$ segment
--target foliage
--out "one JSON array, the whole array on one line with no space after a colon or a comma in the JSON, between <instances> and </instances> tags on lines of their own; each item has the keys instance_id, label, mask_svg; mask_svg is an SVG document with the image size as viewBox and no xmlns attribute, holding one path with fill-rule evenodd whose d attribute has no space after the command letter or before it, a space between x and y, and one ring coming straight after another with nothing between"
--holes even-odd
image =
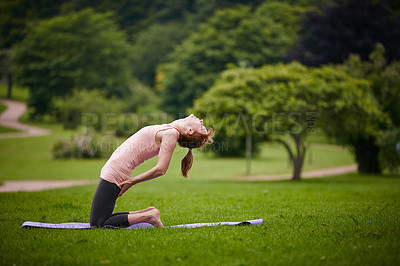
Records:
<instances>
[{"instance_id":1,"label":"foliage","mask_svg":"<svg viewBox=\"0 0 400 266\"><path fill-rule=\"evenodd\" d=\"M122 104L124 112L145 113L154 113L158 111L160 103L160 98L158 94L154 92L154 90L138 81L134 81L129 86L129 95L125 96L123 100L123 104Z\"/></svg>"},{"instance_id":2,"label":"foliage","mask_svg":"<svg viewBox=\"0 0 400 266\"><path fill-rule=\"evenodd\" d=\"M70 140L58 139L53 143L52 148L52 155L53 159L64 159L62 158L71 159L78 159L82 158L86 159L97 158L108 158L111 154L113 152L108 149L104 149L104 147L108 147L110 145L108 142L112 141L111 139L104 141L101 140L93 134L74 134Z\"/></svg>"},{"instance_id":3,"label":"foliage","mask_svg":"<svg viewBox=\"0 0 400 266\"><path fill-rule=\"evenodd\" d=\"M255 69L246 69L234 68L223 72L212 88L195 102L193 112L203 113L206 124L212 124L217 135L228 136L243 136L247 133L273 138L285 146L293 163L295 173L301 170L306 150L305 137L318 126L322 128L332 135L338 135L348 138L346 144L351 146L351 137L361 135L374 136L380 133L378 124L383 122L382 115L370 92L369 84L366 80L352 78L344 72L327 66L320 68L307 68L297 62L285 65L265 66ZM287 141L278 135L289 134L295 143L296 152L294 152Z\"/></svg>"},{"instance_id":4,"label":"foliage","mask_svg":"<svg viewBox=\"0 0 400 266\"><path fill-rule=\"evenodd\" d=\"M294 7L281 3L269 2L261 6L254 13L249 7L241 6L217 11L214 16L208 19L205 23L201 24L198 31L192 34L172 53L170 63L164 65L160 70L164 75L162 82L162 99L166 111L176 114L181 112L192 104L193 100L197 98L213 84L219 73L225 69L228 63L232 63L247 67L257 66L279 62L283 58L285 53L294 43L297 37L296 27L292 25L306 9ZM280 15L292 17L286 21Z\"/></svg>"},{"instance_id":5,"label":"foliage","mask_svg":"<svg viewBox=\"0 0 400 266\"><path fill-rule=\"evenodd\" d=\"M32 25L29 34L14 50L13 58L18 82L22 85L30 88L29 106L34 107L33 117L43 115L51 110L51 99L56 96L64 96L71 92L73 88L82 89L101 89L107 91L108 95L123 96L127 91L127 87L131 77L129 68L130 62L131 47L126 41L124 34L118 30L115 24L110 20L109 15L95 13L90 8L77 13L71 13L51 19L42 21L37 25Z\"/></svg>"},{"instance_id":6,"label":"foliage","mask_svg":"<svg viewBox=\"0 0 400 266\"><path fill-rule=\"evenodd\" d=\"M10 58L11 50L9 49L1 49L0 52L0 78L7 77L11 72L10 62Z\"/></svg>"},{"instance_id":7,"label":"foliage","mask_svg":"<svg viewBox=\"0 0 400 266\"><path fill-rule=\"evenodd\" d=\"M339 65L338 67L346 71L353 76L363 78L370 80L372 87L372 91L376 99L385 113L390 117L391 121L394 126L400 126L400 107L398 103L400 100L400 61L394 61L389 64L385 58L385 49L382 44L377 44L374 50L369 57L369 61L362 61L358 55L351 55L343 65Z\"/></svg>"},{"instance_id":8,"label":"foliage","mask_svg":"<svg viewBox=\"0 0 400 266\"><path fill-rule=\"evenodd\" d=\"M391 174L398 174L400 167L400 128L398 128L393 130L387 131L380 137L378 141L380 148L379 158L381 165L384 169L388 169Z\"/></svg>"},{"instance_id":9,"label":"foliage","mask_svg":"<svg viewBox=\"0 0 400 266\"><path fill-rule=\"evenodd\" d=\"M7 98L10 99L12 98L12 75L13 75L11 67L10 58L11 50L9 49L1 49L0 52L0 79L2 83L4 79L5 80L7 81Z\"/></svg>"},{"instance_id":10,"label":"foliage","mask_svg":"<svg viewBox=\"0 0 400 266\"><path fill-rule=\"evenodd\" d=\"M394 61L388 64L385 58L385 48L379 43L369 57L369 61L362 61L358 55L353 55L342 65L337 66L353 76L367 79L371 82L372 92L375 98L389 123L378 124L379 128L384 134L381 140L380 135L371 135L367 136L360 134L353 142L357 141L359 143L356 148L355 152L357 156L364 157L366 167L374 166L376 168L375 172L379 172L382 168L389 168L390 172L396 167L394 166L396 154L390 154L389 150L393 149L396 144L394 140L390 141L391 137L396 136L395 132L400 126L400 107L398 103L400 102L400 62ZM387 160L383 159L387 155ZM393 147L386 146L391 144Z\"/></svg>"},{"instance_id":11,"label":"foliage","mask_svg":"<svg viewBox=\"0 0 400 266\"><path fill-rule=\"evenodd\" d=\"M147 30L140 33L137 37L133 46L133 73L138 79L149 86L154 87L156 70L158 65L165 62L168 53L172 52L173 49L176 44L181 42L187 34L187 30L185 30L184 26L179 23L173 22L175 23L161 24L152 24Z\"/></svg>"},{"instance_id":12,"label":"foliage","mask_svg":"<svg viewBox=\"0 0 400 266\"><path fill-rule=\"evenodd\" d=\"M400 9L395 0L335 0L332 4L323 6L320 10L309 12L302 24L302 37L299 43L293 48L290 59L298 60L304 64L313 66L330 63L342 63L351 54L358 54L362 60L367 60L376 43L382 43L387 49L387 55L389 60L400 59L399 41L400 35L398 28L400 24Z\"/></svg>"},{"instance_id":13,"label":"foliage","mask_svg":"<svg viewBox=\"0 0 400 266\"><path fill-rule=\"evenodd\" d=\"M0 49L10 49L15 44L23 40L26 35L27 28L27 24L36 21L58 15L61 9L62 5L66 0L55 1L41 0L37 0L33 1L29 0L0 0Z\"/></svg>"},{"instance_id":14,"label":"foliage","mask_svg":"<svg viewBox=\"0 0 400 266\"><path fill-rule=\"evenodd\" d=\"M130 84L130 94L123 100L114 97L112 98L106 97L105 92L97 90L85 91L87 90L74 90L73 94L64 98L58 97L53 100L54 110L54 116L58 122L61 122L66 129L75 129L82 125L84 131L93 130L107 134L114 134L121 137L126 137L131 135L144 126L160 123L167 123L168 115L157 111L158 105L158 98L151 89L139 83Z\"/></svg>"},{"instance_id":15,"label":"foliage","mask_svg":"<svg viewBox=\"0 0 400 266\"><path fill-rule=\"evenodd\" d=\"M107 123L107 116L116 116L122 113L123 104L122 101L115 98L111 99L107 98L104 92L97 90L88 91L82 90L75 90L73 94L64 98L58 97L53 100L54 110L54 114L59 122L63 124L64 128L75 129L79 126L89 124L98 131L104 130L104 127ZM83 117L85 121L81 121Z\"/></svg>"}]
</instances>

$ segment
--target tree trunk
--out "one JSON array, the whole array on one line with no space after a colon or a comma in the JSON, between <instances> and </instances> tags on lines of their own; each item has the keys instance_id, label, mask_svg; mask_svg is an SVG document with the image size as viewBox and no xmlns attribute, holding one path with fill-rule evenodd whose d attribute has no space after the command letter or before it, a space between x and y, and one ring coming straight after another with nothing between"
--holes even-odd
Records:
<instances>
[{"instance_id":1,"label":"tree trunk","mask_svg":"<svg viewBox=\"0 0 400 266\"><path fill-rule=\"evenodd\" d=\"M304 162L304 160L306 152L306 148L302 142L301 141L301 137L295 136L297 137L294 137L296 144L297 156L294 156L293 159L293 173L292 180L295 181L301 180L301 174Z\"/></svg>"},{"instance_id":2,"label":"tree trunk","mask_svg":"<svg viewBox=\"0 0 400 266\"><path fill-rule=\"evenodd\" d=\"M250 175L251 167L251 162L252 144L252 137L251 133L247 132L246 135L246 175Z\"/></svg>"},{"instance_id":3,"label":"tree trunk","mask_svg":"<svg viewBox=\"0 0 400 266\"><path fill-rule=\"evenodd\" d=\"M301 159L299 158L295 158L295 160L293 162L293 173L292 180L295 181L301 180L301 172L302 166Z\"/></svg>"},{"instance_id":4,"label":"tree trunk","mask_svg":"<svg viewBox=\"0 0 400 266\"><path fill-rule=\"evenodd\" d=\"M297 180L301 180L301 173L303 165L306 152L306 148L302 142L301 140L303 135L299 134L301 135L292 135L292 136L295 141L297 154L293 154L292 150L289 144L288 143L281 139L275 139L275 141L282 144L286 149L288 153L293 166L293 174L292 179L293 181Z\"/></svg>"},{"instance_id":5,"label":"tree trunk","mask_svg":"<svg viewBox=\"0 0 400 266\"><path fill-rule=\"evenodd\" d=\"M7 80L8 88L7 95L7 99L11 99L12 97L12 85L13 87L12 80L12 75L10 74L8 74Z\"/></svg>"},{"instance_id":6,"label":"tree trunk","mask_svg":"<svg viewBox=\"0 0 400 266\"><path fill-rule=\"evenodd\" d=\"M371 137L367 138L361 138L357 140L354 146L354 152L356 160L358 165L358 169L359 173L370 174L381 174L381 169L378 158L379 152L379 147L376 143L376 139Z\"/></svg>"}]
</instances>

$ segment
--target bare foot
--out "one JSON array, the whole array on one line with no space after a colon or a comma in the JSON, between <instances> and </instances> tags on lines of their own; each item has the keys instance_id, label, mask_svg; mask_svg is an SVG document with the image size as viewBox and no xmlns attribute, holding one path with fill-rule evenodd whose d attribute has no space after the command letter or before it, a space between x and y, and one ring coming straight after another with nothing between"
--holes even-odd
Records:
<instances>
[{"instance_id":1,"label":"bare foot","mask_svg":"<svg viewBox=\"0 0 400 266\"><path fill-rule=\"evenodd\" d=\"M135 212L130 212L128 216L128 220L131 225L137 224L140 223L149 223L154 226L157 227L164 227L160 219L160 211L153 207L152 207L147 208L147 209Z\"/></svg>"},{"instance_id":2,"label":"bare foot","mask_svg":"<svg viewBox=\"0 0 400 266\"><path fill-rule=\"evenodd\" d=\"M156 227L164 227L162 222L161 221L160 217L160 213L158 209L154 208L149 211L151 216L149 223Z\"/></svg>"}]
</instances>

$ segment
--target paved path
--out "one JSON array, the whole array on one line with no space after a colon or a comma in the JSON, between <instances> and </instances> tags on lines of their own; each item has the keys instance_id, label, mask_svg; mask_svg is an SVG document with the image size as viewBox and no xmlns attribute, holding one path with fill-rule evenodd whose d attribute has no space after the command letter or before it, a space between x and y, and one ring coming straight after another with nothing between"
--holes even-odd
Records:
<instances>
[{"instance_id":1,"label":"paved path","mask_svg":"<svg viewBox=\"0 0 400 266\"><path fill-rule=\"evenodd\" d=\"M0 99L0 103L6 105L7 109L2 113L0 115L0 125L10 128L17 129L23 132L14 132L4 133L0 134L0 138L11 138L30 137L47 135L51 134L49 130L39 128L24 124L20 123L18 120L22 114L26 112L27 108L25 104L16 101Z\"/></svg>"},{"instance_id":2,"label":"paved path","mask_svg":"<svg viewBox=\"0 0 400 266\"><path fill-rule=\"evenodd\" d=\"M0 192L17 192L21 191L25 192L40 191L58 188L61 188L74 186L78 186L90 184L94 184L98 182L98 180L33 180L29 181L4 181L0 188Z\"/></svg>"},{"instance_id":3,"label":"paved path","mask_svg":"<svg viewBox=\"0 0 400 266\"><path fill-rule=\"evenodd\" d=\"M316 170L307 172L303 172L301 176L303 179L308 178L324 177L344 174L347 173L356 172L357 170L357 165L355 164L353 165L343 166L331 168L323 169ZM270 175L248 176L243 176L239 178L240 180L255 181L268 181L283 180L287 180L291 179L292 175L290 174L281 174L279 175Z\"/></svg>"}]
</instances>

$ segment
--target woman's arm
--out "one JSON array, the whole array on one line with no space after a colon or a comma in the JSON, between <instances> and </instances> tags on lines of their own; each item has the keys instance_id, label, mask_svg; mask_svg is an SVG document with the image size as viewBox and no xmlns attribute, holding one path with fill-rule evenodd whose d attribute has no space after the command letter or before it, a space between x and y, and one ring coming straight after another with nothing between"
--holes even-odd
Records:
<instances>
[{"instance_id":1,"label":"woman's arm","mask_svg":"<svg viewBox=\"0 0 400 266\"><path fill-rule=\"evenodd\" d=\"M130 187L138 183L150 180L165 174L167 170L174 150L179 136L177 132L173 133L168 132L167 134L164 133L161 140L160 149L158 156L158 161L156 166L149 170L126 181L121 184L121 190L118 196L122 196L123 193L127 191ZM173 132L175 131L170 131Z\"/></svg>"}]
</instances>

